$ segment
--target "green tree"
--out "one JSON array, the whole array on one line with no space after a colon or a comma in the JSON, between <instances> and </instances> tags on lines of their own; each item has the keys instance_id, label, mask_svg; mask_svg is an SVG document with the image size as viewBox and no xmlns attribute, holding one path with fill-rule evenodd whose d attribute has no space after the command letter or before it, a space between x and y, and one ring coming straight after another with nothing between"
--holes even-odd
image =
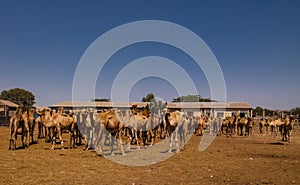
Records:
<instances>
[{"instance_id":1,"label":"green tree","mask_svg":"<svg viewBox=\"0 0 300 185\"><path fill-rule=\"evenodd\" d=\"M298 115L299 117L300 113L300 107L297 107L290 110L290 112L294 115Z\"/></svg>"},{"instance_id":2,"label":"green tree","mask_svg":"<svg viewBox=\"0 0 300 185\"><path fill-rule=\"evenodd\" d=\"M185 96L181 96L176 98L174 98L172 102L217 102L214 100L209 99L211 98L201 98L201 96L199 95L189 95Z\"/></svg>"},{"instance_id":3,"label":"green tree","mask_svg":"<svg viewBox=\"0 0 300 185\"><path fill-rule=\"evenodd\" d=\"M263 111L264 109L262 107L258 106L254 109L253 108L253 112L255 115L259 115L262 116L263 115Z\"/></svg>"},{"instance_id":4,"label":"green tree","mask_svg":"<svg viewBox=\"0 0 300 185\"><path fill-rule=\"evenodd\" d=\"M108 98L94 98L96 99L91 99L92 102L110 102L110 99Z\"/></svg>"},{"instance_id":5,"label":"green tree","mask_svg":"<svg viewBox=\"0 0 300 185\"><path fill-rule=\"evenodd\" d=\"M17 104L20 105L24 106L26 108L32 107L35 103L35 97L32 92L29 91L24 89L18 88L12 88L14 89L6 90L2 91L0 95L0 99L8 100Z\"/></svg>"},{"instance_id":6,"label":"green tree","mask_svg":"<svg viewBox=\"0 0 300 185\"><path fill-rule=\"evenodd\" d=\"M256 115L261 116L263 115L263 111L265 111L265 116L270 116L277 115L279 114L275 111L269 109L263 108L259 106L257 106L254 110L253 108L253 113Z\"/></svg>"},{"instance_id":7,"label":"green tree","mask_svg":"<svg viewBox=\"0 0 300 185\"><path fill-rule=\"evenodd\" d=\"M155 101L155 97L153 93L150 93L146 95L147 96L142 98L142 102L150 102Z\"/></svg>"}]
</instances>

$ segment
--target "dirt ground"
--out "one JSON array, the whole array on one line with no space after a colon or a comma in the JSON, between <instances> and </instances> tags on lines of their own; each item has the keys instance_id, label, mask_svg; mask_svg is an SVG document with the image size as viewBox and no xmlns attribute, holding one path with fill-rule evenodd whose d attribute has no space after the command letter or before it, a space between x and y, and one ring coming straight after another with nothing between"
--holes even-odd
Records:
<instances>
[{"instance_id":1,"label":"dirt ground","mask_svg":"<svg viewBox=\"0 0 300 185\"><path fill-rule=\"evenodd\" d=\"M193 136L181 152L162 162L149 166L137 167L121 165L99 156L94 151L83 151L84 145L74 149L60 150L58 145L56 150L49 150L50 144L40 140L26 149L21 149L14 151L8 151L8 127L0 127L0 184L300 184L300 126L296 126L293 135L293 141L290 143L282 143L279 136L274 138L270 136L260 136L256 128L254 136L248 137L244 137L238 136L233 138L229 138L225 136L218 136L208 148L203 153L198 151L201 136ZM65 134L64 138L69 137Z\"/></svg>"}]
</instances>

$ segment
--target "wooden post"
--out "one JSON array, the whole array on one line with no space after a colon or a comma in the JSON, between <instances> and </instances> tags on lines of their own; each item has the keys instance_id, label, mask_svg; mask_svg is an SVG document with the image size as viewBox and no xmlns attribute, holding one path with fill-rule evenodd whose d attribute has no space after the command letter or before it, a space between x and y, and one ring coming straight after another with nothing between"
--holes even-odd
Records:
<instances>
[{"instance_id":1,"label":"wooden post","mask_svg":"<svg viewBox=\"0 0 300 185\"><path fill-rule=\"evenodd\" d=\"M4 112L5 122L6 125L7 121L8 115L7 112L7 108L6 107L8 106L4 105Z\"/></svg>"},{"instance_id":2,"label":"wooden post","mask_svg":"<svg viewBox=\"0 0 300 185\"><path fill-rule=\"evenodd\" d=\"M251 119L253 115L253 110L251 109L249 110L248 111L248 115Z\"/></svg>"},{"instance_id":3,"label":"wooden post","mask_svg":"<svg viewBox=\"0 0 300 185\"><path fill-rule=\"evenodd\" d=\"M130 116L130 110L126 110L126 118L124 118L128 121L126 122L129 122Z\"/></svg>"}]
</instances>

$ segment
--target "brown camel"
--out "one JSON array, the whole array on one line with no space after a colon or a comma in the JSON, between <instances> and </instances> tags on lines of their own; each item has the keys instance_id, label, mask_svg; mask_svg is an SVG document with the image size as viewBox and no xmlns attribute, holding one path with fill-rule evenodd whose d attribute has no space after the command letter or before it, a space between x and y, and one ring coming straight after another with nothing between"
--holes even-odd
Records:
<instances>
[{"instance_id":1,"label":"brown camel","mask_svg":"<svg viewBox=\"0 0 300 185\"><path fill-rule=\"evenodd\" d=\"M99 125L99 131L97 132L98 134L96 142L96 150L99 150L103 155L102 145L101 140L104 134L107 133L109 134L111 139L110 146L110 154L113 155L114 155L113 147L115 139L116 137L117 139L117 144L119 144L121 149L122 155L126 155L123 149L122 140L122 130L124 126L124 124L120 122L121 121L117 118L120 116L117 116L115 111L113 110L108 110L97 115L96 122L101 125Z\"/></svg>"},{"instance_id":2,"label":"brown camel","mask_svg":"<svg viewBox=\"0 0 300 185\"><path fill-rule=\"evenodd\" d=\"M31 108L32 109L27 109L24 113L23 111L22 118L23 122L24 120L24 126L27 133L26 132L27 143L26 141L26 146L28 147L30 143L30 137L31 139L31 143L34 143L34 136L33 138L34 132L35 121L34 117L35 109Z\"/></svg>"},{"instance_id":3,"label":"brown camel","mask_svg":"<svg viewBox=\"0 0 300 185\"><path fill-rule=\"evenodd\" d=\"M282 133L282 141L286 141L291 142L292 136L292 132L294 125L294 118L290 116L286 117L283 124Z\"/></svg>"},{"instance_id":4,"label":"brown camel","mask_svg":"<svg viewBox=\"0 0 300 185\"><path fill-rule=\"evenodd\" d=\"M261 135L264 135L266 131L266 126L265 125L267 124L267 120L263 118L262 118L259 123L259 130Z\"/></svg>"},{"instance_id":5,"label":"brown camel","mask_svg":"<svg viewBox=\"0 0 300 185\"><path fill-rule=\"evenodd\" d=\"M22 135L22 146L25 147L24 135L25 131L24 122L22 119L23 109L23 107L18 107L15 113L10 119L10 126L9 124L10 132L10 137L9 150L15 150L16 148L17 135L19 134Z\"/></svg>"},{"instance_id":6,"label":"brown camel","mask_svg":"<svg viewBox=\"0 0 300 185\"><path fill-rule=\"evenodd\" d=\"M187 126L186 122L187 120L185 116L182 112L178 111L174 111L176 112L167 113L165 117L167 125L168 132L170 132L170 147L168 152L171 153L172 148L175 143L176 149L176 153L180 152L180 148L185 142L185 133L187 129L186 126Z\"/></svg>"},{"instance_id":7,"label":"brown camel","mask_svg":"<svg viewBox=\"0 0 300 185\"><path fill-rule=\"evenodd\" d=\"M196 135L201 136L203 136L204 132L207 127L209 120L210 119L206 116L199 116L199 118L197 120Z\"/></svg>"},{"instance_id":8,"label":"brown camel","mask_svg":"<svg viewBox=\"0 0 300 185\"><path fill-rule=\"evenodd\" d=\"M140 149L141 143L142 140L143 146L145 146L149 135L151 141L150 146L151 146L156 143L155 142L155 128L158 128L159 117L155 116L152 112L151 114L150 111L148 107L144 107L139 111L137 107L137 105L132 105L131 110L131 114L132 112L129 122L129 127L131 127L133 135L135 136L131 137L135 139L137 143L138 149Z\"/></svg>"},{"instance_id":9,"label":"brown camel","mask_svg":"<svg viewBox=\"0 0 300 185\"><path fill-rule=\"evenodd\" d=\"M56 142L56 135L58 134L61 145L61 148L64 149L62 134L63 130L67 130L69 132L70 138L69 148L75 147L75 135L74 133L76 124L75 117L73 113L69 114L63 114L62 111L57 112L59 113L54 113L52 116L53 127L56 128L52 130L54 131L53 134L52 145L51 149L54 149Z\"/></svg>"}]
</instances>

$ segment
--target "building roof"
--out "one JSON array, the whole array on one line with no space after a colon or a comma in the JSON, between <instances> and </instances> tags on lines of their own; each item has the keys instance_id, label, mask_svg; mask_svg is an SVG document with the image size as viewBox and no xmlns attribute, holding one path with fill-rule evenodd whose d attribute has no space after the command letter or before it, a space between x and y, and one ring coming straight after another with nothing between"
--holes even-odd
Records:
<instances>
[{"instance_id":1,"label":"building roof","mask_svg":"<svg viewBox=\"0 0 300 185\"><path fill-rule=\"evenodd\" d=\"M237 108L246 109L250 109L251 107L249 103L245 102L230 102L228 103L227 104L227 108Z\"/></svg>"},{"instance_id":2,"label":"building roof","mask_svg":"<svg viewBox=\"0 0 300 185\"><path fill-rule=\"evenodd\" d=\"M142 107L147 106L147 102L61 102L48 106L51 107L55 108L60 107L95 107L110 107L121 108L128 107L128 108L135 104L139 107Z\"/></svg>"},{"instance_id":3,"label":"building roof","mask_svg":"<svg viewBox=\"0 0 300 185\"><path fill-rule=\"evenodd\" d=\"M17 107L20 106L10 101L6 100L4 100L0 99L0 105L5 105L11 107Z\"/></svg>"},{"instance_id":4,"label":"building roof","mask_svg":"<svg viewBox=\"0 0 300 185\"><path fill-rule=\"evenodd\" d=\"M34 107L38 110L42 110L48 108L48 107L37 105L35 106Z\"/></svg>"},{"instance_id":5,"label":"building roof","mask_svg":"<svg viewBox=\"0 0 300 185\"><path fill-rule=\"evenodd\" d=\"M245 102L229 102L225 103L219 102L168 102L167 104L167 108L174 109L202 109L206 108L213 109L219 108L220 109L231 109L229 108L238 109L251 109L251 107L249 103ZM76 107L86 108L91 107L100 107L107 108L111 107L118 108L128 108L135 104L139 107L144 107L150 102L62 102L52 105L48 107L54 108L63 107L67 108Z\"/></svg>"},{"instance_id":6,"label":"building roof","mask_svg":"<svg viewBox=\"0 0 300 185\"><path fill-rule=\"evenodd\" d=\"M177 109L175 108L196 109L201 109L205 108L214 109L220 108L218 109L228 109L232 108L237 109L251 109L251 107L249 103L245 102L229 102L225 103L219 102L177 102L175 103L169 103L167 104L167 108L172 108Z\"/></svg>"}]
</instances>

